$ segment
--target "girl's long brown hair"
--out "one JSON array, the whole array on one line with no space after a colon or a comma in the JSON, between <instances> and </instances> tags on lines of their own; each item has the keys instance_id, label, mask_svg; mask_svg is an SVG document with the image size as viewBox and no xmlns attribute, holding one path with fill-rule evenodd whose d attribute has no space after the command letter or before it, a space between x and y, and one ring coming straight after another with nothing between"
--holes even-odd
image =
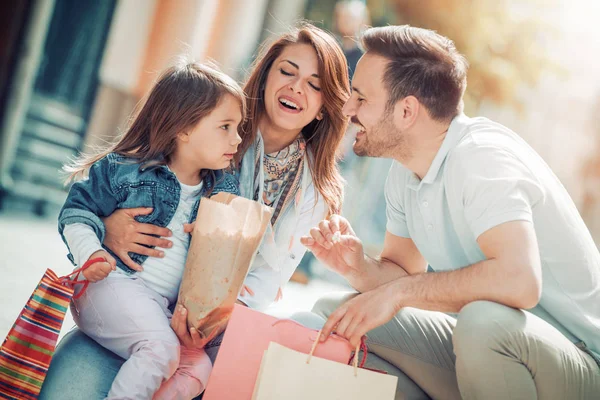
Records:
<instances>
[{"instance_id":1,"label":"girl's long brown hair","mask_svg":"<svg viewBox=\"0 0 600 400\"><path fill-rule=\"evenodd\" d=\"M169 68L162 73L139 110L135 113L130 125L123 135L114 143L93 154L82 154L70 164L63 168L69 175L66 182L83 176L93 164L112 152L125 156L145 165L151 164L162 165L167 164L174 151L178 134L192 128L203 118L212 112L226 94L230 94L240 102L243 117L247 111L244 93L238 84L227 75L209 66L182 60L176 65Z\"/></svg>"},{"instance_id":2,"label":"girl's long brown hair","mask_svg":"<svg viewBox=\"0 0 600 400\"><path fill-rule=\"evenodd\" d=\"M343 187L344 181L337 166L337 150L347 128L347 120L342 113L342 108L349 97L349 78L346 58L336 40L327 32L308 23L304 22L281 36L273 43L262 50L261 55L254 62L251 73L244 87L248 100L248 118L240 125L239 132L242 139L236 158L237 163L255 140L259 122L265 111L263 91L270 68L286 46L293 44L309 44L315 49L319 63L319 72L324 114L322 120L314 120L301 130L307 142L307 147L314 157L314 161L309 158L309 165L318 194L322 195L327 205L330 214L340 212L343 199Z\"/></svg>"}]
</instances>

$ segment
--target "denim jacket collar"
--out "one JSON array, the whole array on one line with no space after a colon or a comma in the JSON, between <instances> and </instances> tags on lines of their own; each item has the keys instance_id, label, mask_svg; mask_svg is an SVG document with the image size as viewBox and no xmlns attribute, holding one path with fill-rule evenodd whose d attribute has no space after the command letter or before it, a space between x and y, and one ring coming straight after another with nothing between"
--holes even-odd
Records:
<instances>
[{"instance_id":1,"label":"denim jacket collar","mask_svg":"<svg viewBox=\"0 0 600 400\"><path fill-rule=\"evenodd\" d=\"M62 236L65 225L76 223L85 223L93 229L101 243L105 235L105 227L100 217L109 215L119 208L153 207L151 214L135 216L138 222L148 223L164 227L169 224L179 204L180 185L174 173L164 165L154 165L143 169L134 161L118 154L111 153L94 164L90 169L88 178L74 183L59 216L59 232ZM195 221L201 197L207 196L209 189L212 193L225 192L239 195L237 178L220 170L206 176L199 196L196 200L191 213L189 222ZM147 256L131 253L131 258L138 263L144 262ZM128 273L134 273L117 257L117 265Z\"/></svg>"}]
</instances>

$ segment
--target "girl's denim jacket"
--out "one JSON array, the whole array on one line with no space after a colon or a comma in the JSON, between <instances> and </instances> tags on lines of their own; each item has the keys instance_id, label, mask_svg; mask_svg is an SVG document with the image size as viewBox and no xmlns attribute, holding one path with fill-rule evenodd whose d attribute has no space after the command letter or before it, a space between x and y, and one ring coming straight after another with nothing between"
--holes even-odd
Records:
<instances>
[{"instance_id":1,"label":"girl's denim jacket","mask_svg":"<svg viewBox=\"0 0 600 400\"><path fill-rule=\"evenodd\" d=\"M84 223L92 228L102 244L106 233L101 217L109 216L117 209L144 207L150 207L154 209L150 214L134 217L138 222L147 223L163 227L167 226L173 217L179 203L180 193L180 185L174 173L163 165L144 168L132 159L113 153L111 153L91 166L87 179L73 183L66 201L59 214L58 225L59 232L66 244L63 232L66 225L77 223ZM222 191L239 195L239 184L236 177L223 171L215 171L205 178L201 193L193 208L189 223L195 221L199 205L200 197L205 197L210 190L210 196ZM117 261L117 266L129 274L136 272L127 266L109 249L103 246ZM148 256L132 253L128 253L133 261L141 265ZM73 262L73 256L69 253L68 258Z\"/></svg>"}]
</instances>

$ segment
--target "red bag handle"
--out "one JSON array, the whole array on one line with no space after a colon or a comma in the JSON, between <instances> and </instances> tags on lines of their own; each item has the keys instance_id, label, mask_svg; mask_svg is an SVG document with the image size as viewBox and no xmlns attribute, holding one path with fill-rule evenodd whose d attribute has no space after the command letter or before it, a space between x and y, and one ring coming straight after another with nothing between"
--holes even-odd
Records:
<instances>
[{"instance_id":1,"label":"red bag handle","mask_svg":"<svg viewBox=\"0 0 600 400\"><path fill-rule=\"evenodd\" d=\"M72 287L78 284L83 284L83 288L81 290L78 294L73 296L73 299L77 299L81 297L86 290L90 282L88 280L78 281L79 276L84 270L88 268L95 263L100 262L106 261L104 258L98 257L93 259L88 260L83 266L75 270L69 274L59 278L59 282L65 285ZM75 275L75 281L71 280L71 276Z\"/></svg>"},{"instance_id":2,"label":"red bag handle","mask_svg":"<svg viewBox=\"0 0 600 400\"><path fill-rule=\"evenodd\" d=\"M365 363L366 363L368 351L368 348L366 344L366 338L367 337L363 336L359 345L355 351L351 356L348 362L349 366L353 360L356 369L357 365L357 361L359 356L359 351L362 350L363 352L363 357L359 365L358 364L358 368L364 368Z\"/></svg>"},{"instance_id":3,"label":"red bag handle","mask_svg":"<svg viewBox=\"0 0 600 400\"><path fill-rule=\"evenodd\" d=\"M351 355L347 365L351 365L354 360L355 371L357 367L358 368L364 368L367 357L368 352L368 348L365 341L366 337L363 336L360 343L357 347L355 351ZM321 330L318 330L317 337L309 355L308 362L311 358L321 337ZM282 322L291 322L299 326L305 327L298 322L291 319L278 319L271 325L274 326ZM358 366L358 354L361 349L363 352L363 358ZM336 339L345 341L347 340L335 334L331 334L330 338L332 337Z\"/></svg>"},{"instance_id":4,"label":"red bag handle","mask_svg":"<svg viewBox=\"0 0 600 400\"><path fill-rule=\"evenodd\" d=\"M356 347L355 351L351 356L348 362L349 366L353 361L354 371L354 375L357 376L357 372L358 368L363 368L366 361L367 355L367 347L363 336L360 343ZM307 364L309 364L311 359L320 340L322 332L320 329L317 336L317 340L315 340L306 361ZM358 362L359 354L359 350L363 350L363 358L359 366Z\"/></svg>"},{"instance_id":5,"label":"red bag handle","mask_svg":"<svg viewBox=\"0 0 600 400\"><path fill-rule=\"evenodd\" d=\"M368 349L366 342L366 338L367 337L363 336L359 344L351 355L349 360L348 365L354 364L355 372L355 377L357 368L364 368L367 359ZM318 330L317 337L312 347L307 360L308 364L313 355L321 336L321 330ZM271 325L274 326L282 322L291 322L299 326L305 327L298 322L290 319L278 319ZM362 349L363 353L363 357L359 365L358 363L359 353ZM347 340L337 335L333 334L329 336L338 339ZM372 370L378 372L386 372L384 371Z\"/></svg>"}]
</instances>

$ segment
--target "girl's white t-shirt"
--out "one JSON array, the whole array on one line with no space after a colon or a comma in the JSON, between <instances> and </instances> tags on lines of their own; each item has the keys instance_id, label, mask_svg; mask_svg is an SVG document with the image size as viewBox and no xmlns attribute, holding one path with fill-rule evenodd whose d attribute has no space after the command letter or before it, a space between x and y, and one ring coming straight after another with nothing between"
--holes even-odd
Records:
<instances>
[{"instance_id":1,"label":"girl's white t-shirt","mask_svg":"<svg viewBox=\"0 0 600 400\"><path fill-rule=\"evenodd\" d=\"M144 270L134 275L128 275L119 268L111 273L140 278L152 289L167 299L171 305L176 301L184 269L191 236L183 231L183 225L189 222L193 207L200 194L202 187L202 183L192 186L184 184L180 182L181 190L179 203L173 217L167 226L174 234L169 238L173 244L170 248L160 249L166 255L162 258L148 257L142 265ZM102 250L101 243L92 228L85 224L77 223L68 225L64 228L64 235L75 262L79 266L83 265L95 251Z\"/></svg>"}]
</instances>

